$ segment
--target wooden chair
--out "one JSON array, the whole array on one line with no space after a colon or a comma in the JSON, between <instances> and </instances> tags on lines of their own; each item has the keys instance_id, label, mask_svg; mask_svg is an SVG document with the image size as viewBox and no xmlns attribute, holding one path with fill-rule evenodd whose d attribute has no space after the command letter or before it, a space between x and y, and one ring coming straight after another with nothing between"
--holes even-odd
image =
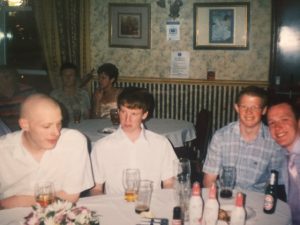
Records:
<instances>
[{"instance_id":1,"label":"wooden chair","mask_svg":"<svg viewBox=\"0 0 300 225\"><path fill-rule=\"evenodd\" d=\"M195 127L196 131L196 139L192 141L191 150L191 158L195 160L199 160L200 162L204 161L206 156L208 144L209 144L212 134L212 112L206 109L202 109L197 115Z\"/></svg>"},{"instance_id":2,"label":"wooden chair","mask_svg":"<svg viewBox=\"0 0 300 225\"><path fill-rule=\"evenodd\" d=\"M190 159L191 163L192 174L191 175L191 182L198 181L202 184L203 175L202 170L203 164L205 160L207 152L207 150L212 134L212 112L206 109L202 109L197 115L195 127L196 131L196 139L192 141L191 146L188 150L188 158Z\"/></svg>"}]
</instances>

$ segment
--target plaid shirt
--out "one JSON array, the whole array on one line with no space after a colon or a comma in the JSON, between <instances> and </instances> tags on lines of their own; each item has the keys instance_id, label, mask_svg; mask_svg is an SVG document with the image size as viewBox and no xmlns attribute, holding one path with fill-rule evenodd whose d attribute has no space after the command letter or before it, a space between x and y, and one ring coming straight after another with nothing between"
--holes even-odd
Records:
<instances>
[{"instance_id":1,"label":"plaid shirt","mask_svg":"<svg viewBox=\"0 0 300 225\"><path fill-rule=\"evenodd\" d=\"M235 166L237 171L236 188L238 188L260 192L264 192L265 185L270 176L270 171L274 169L280 172L284 155L279 145L277 145L270 135L267 127L262 122L257 138L251 142L245 142L240 135L239 122L230 123L230 124L216 131L209 146L207 155L203 169L204 172L210 174L219 174L223 166Z\"/></svg>"}]
</instances>

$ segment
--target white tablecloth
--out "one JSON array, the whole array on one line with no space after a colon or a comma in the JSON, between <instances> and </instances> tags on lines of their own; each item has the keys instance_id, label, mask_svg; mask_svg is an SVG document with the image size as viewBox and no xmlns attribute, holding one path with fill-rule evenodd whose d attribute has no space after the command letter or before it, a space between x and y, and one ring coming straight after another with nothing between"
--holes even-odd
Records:
<instances>
[{"instance_id":1,"label":"white tablecloth","mask_svg":"<svg viewBox=\"0 0 300 225\"><path fill-rule=\"evenodd\" d=\"M184 142L190 141L196 138L196 135L194 125L190 122L181 120L165 119L158 119L152 118L144 124L150 130L159 134L166 136L170 141L174 147L180 147L184 146ZM72 123L68 126L71 128L76 129L80 131L87 136L92 143L96 142L99 139L107 135L101 131L105 128L113 128L111 121L108 119L91 119L89 120L82 120L81 123L76 124ZM115 129L118 127L114 127Z\"/></svg>"},{"instance_id":2,"label":"white tablecloth","mask_svg":"<svg viewBox=\"0 0 300 225\"><path fill-rule=\"evenodd\" d=\"M124 200L123 196L113 195L104 195L100 196L96 196L83 198L79 200L78 205L82 205L96 211L100 215L100 225L133 225L141 223L143 220L140 215L136 214L134 210L134 203L129 203ZM263 194L259 193L251 192L246 191L246 207L251 207L255 213L253 217L246 221L246 225L289 225L291 216L289 208L287 204L279 200L278 201L275 213L270 215L264 214L262 209L263 203ZM169 218L169 225L171 225L173 207L175 206L174 194L174 190L158 190L153 193L150 209L154 216L160 218ZM17 209L4 210L0 210L0 225L19 225L23 217L29 214L31 208L15 208ZM234 204L234 199L224 200L220 198L220 204L223 205ZM207 197L207 190L203 189L203 195L204 201ZM225 225L225 223L219 220L218 225Z\"/></svg>"}]
</instances>

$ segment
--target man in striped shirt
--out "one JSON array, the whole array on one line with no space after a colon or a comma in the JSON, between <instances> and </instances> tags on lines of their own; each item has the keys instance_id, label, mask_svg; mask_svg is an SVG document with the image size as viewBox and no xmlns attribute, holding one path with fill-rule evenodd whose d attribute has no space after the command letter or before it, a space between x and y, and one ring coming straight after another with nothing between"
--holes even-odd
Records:
<instances>
[{"instance_id":1,"label":"man in striped shirt","mask_svg":"<svg viewBox=\"0 0 300 225\"><path fill-rule=\"evenodd\" d=\"M14 131L19 129L18 122L20 105L26 97L36 92L32 87L18 82L18 74L17 70L11 67L4 65L0 65L0 117L10 129L10 130Z\"/></svg>"}]
</instances>

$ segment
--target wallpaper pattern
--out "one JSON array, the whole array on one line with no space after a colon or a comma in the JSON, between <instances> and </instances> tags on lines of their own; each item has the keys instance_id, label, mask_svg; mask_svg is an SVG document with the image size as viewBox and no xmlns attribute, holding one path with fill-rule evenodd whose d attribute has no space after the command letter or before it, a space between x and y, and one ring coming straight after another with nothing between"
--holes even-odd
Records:
<instances>
[{"instance_id":1,"label":"wallpaper pattern","mask_svg":"<svg viewBox=\"0 0 300 225\"><path fill-rule=\"evenodd\" d=\"M247 80L268 81L270 45L271 41L271 0L250 0L249 46L249 50L193 50L193 3L212 2L211 0L200 0L196 1L188 0L183 0L183 5L180 9L180 41L167 41L166 34L166 23L169 13L169 3L165 8L161 8L156 4L156 0L91 0L91 65L96 68L105 62L110 62L116 64L120 71L120 76L166 78L170 78L170 64L172 51L186 51L190 52L190 58L189 79L206 79L208 66L215 71L217 80ZM108 4L113 2L120 3L147 3L151 4L151 49L122 48L109 47L108 34L108 14ZM242 2L231 0L215 0L213 2Z\"/></svg>"}]
</instances>

